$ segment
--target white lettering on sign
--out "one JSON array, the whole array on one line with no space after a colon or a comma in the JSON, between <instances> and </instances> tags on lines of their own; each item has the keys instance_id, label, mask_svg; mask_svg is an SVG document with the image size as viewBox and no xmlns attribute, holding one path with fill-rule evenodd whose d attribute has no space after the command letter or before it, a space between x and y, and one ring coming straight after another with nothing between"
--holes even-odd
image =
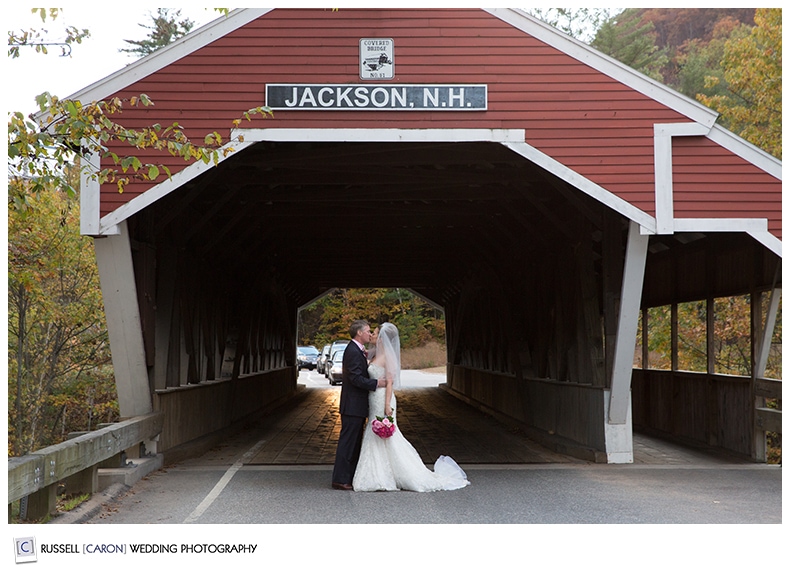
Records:
<instances>
[{"instance_id":1,"label":"white lettering on sign","mask_svg":"<svg viewBox=\"0 0 790 573\"><path fill-rule=\"evenodd\" d=\"M266 88L266 105L273 110L414 110L483 111L487 109L487 85L470 84L466 85L413 85L391 84L363 85L333 84L268 84Z\"/></svg>"}]
</instances>

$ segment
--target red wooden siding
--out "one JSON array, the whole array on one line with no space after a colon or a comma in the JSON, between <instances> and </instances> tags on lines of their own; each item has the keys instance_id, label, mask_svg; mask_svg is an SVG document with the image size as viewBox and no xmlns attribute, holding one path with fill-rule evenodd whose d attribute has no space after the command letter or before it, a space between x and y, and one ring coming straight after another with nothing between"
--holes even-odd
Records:
<instances>
[{"instance_id":1,"label":"red wooden siding","mask_svg":"<svg viewBox=\"0 0 790 573\"><path fill-rule=\"evenodd\" d=\"M781 211L782 207L781 182L708 139L701 137L680 137L673 140L673 179L675 216L679 218L768 218L768 230L781 240Z\"/></svg>"},{"instance_id":2,"label":"red wooden siding","mask_svg":"<svg viewBox=\"0 0 790 573\"><path fill-rule=\"evenodd\" d=\"M394 38L395 79L386 83L460 83L488 84L488 110L484 112L276 111L274 118L243 123L241 127L304 128L506 128L526 130L526 142L648 213L654 214L653 124L689 121L679 113L623 85L483 11L475 9L430 10L325 10L277 9L125 89L121 95L147 94L157 103L153 108L127 110L122 120L131 126L143 126L155 121L165 125L178 121L195 138L216 130L226 137L233 121L246 110L264 104L266 83L366 83L359 79L358 54L360 37ZM120 196L111 185L102 190L101 215L107 214L151 186L134 183ZM183 161L157 156L175 171L184 167ZM759 170L743 162L743 170L760 179ZM702 154L718 151L716 144L702 146ZM144 150L137 154L145 161L156 156ZM738 182L729 185L735 192Z\"/></svg>"}]
</instances>

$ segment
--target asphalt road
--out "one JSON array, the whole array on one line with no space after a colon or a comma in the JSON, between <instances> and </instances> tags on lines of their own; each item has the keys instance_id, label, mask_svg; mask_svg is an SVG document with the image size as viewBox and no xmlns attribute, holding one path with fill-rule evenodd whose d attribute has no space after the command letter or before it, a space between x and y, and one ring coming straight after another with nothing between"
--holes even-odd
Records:
<instances>
[{"instance_id":1,"label":"asphalt road","mask_svg":"<svg viewBox=\"0 0 790 573\"><path fill-rule=\"evenodd\" d=\"M108 504L87 523L140 524L363 524L376 522L384 513L390 523L421 524L781 524L781 468L761 465L700 467L608 466L591 464L521 465L465 467L471 485L459 491L426 493L402 492L362 493L331 490L331 467L245 466L234 472L220 493L215 488L228 474L230 467L180 465L152 475Z\"/></svg>"}]
</instances>

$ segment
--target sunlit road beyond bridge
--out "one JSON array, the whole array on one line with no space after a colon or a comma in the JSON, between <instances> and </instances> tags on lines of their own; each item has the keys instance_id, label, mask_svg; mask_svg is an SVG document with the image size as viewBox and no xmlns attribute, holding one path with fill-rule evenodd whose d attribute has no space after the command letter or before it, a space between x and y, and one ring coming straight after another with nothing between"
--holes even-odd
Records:
<instances>
[{"instance_id":1,"label":"sunlit road beyond bridge","mask_svg":"<svg viewBox=\"0 0 790 573\"><path fill-rule=\"evenodd\" d=\"M384 514L391 523L425 524L781 524L781 467L751 462L679 446L636 434L634 464L595 464L552 452L526 438L523 434L466 405L438 387L444 376L412 372L399 396L399 427L429 465L442 453L451 455L466 469L471 485L459 491L428 493L401 492L363 493L335 491L329 487L339 424L337 410L340 388L332 387L318 373L302 371L299 382L304 385L298 396L261 424L252 426L204 454L163 468L129 488L119 487L98 496L84 507L54 521L101 524L336 524L378 523Z\"/></svg>"}]
</instances>

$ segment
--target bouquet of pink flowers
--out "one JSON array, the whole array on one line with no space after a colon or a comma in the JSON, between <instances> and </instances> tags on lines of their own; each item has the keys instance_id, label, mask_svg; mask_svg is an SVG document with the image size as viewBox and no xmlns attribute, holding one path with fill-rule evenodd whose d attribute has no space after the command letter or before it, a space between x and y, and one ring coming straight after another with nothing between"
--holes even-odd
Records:
<instances>
[{"instance_id":1,"label":"bouquet of pink flowers","mask_svg":"<svg viewBox=\"0 0 790 573\"><path fill-rule=\"evenodd\" d=\"M396 429L393 418L390 416L377 416L375 420L372 421L372 431L378 436L382 438L388 438L392 436Z\"/></svg>"}]
</instances>

